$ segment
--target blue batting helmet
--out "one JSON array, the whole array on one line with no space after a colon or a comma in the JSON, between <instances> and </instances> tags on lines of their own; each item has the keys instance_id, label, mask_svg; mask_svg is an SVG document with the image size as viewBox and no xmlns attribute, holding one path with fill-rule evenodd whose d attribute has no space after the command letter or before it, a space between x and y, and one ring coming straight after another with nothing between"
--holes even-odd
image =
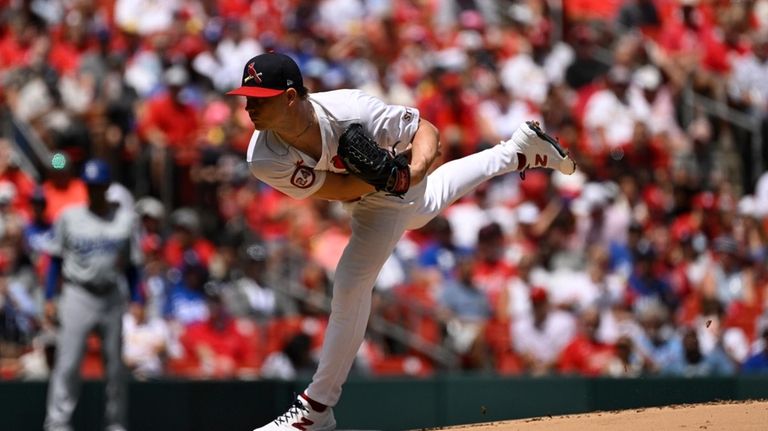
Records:
<instances>
[{"instance_id":1,"label":"blue batting helmet","mask_svg":"<svg viewBox=\"0 0 768 431\"><path fill-rule=\"evenodd\" d=\"M105 161L98 159L91 159L85 163L82 174L82 178L85 183L89 185L103 185L111 183L111 177L109 165Z\"/></svg>"}]
</instances>

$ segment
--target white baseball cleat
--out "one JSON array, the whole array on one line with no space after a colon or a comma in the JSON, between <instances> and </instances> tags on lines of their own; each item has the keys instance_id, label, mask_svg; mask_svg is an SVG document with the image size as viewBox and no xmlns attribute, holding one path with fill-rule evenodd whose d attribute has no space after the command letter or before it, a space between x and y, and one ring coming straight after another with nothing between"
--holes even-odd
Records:
<instances>
[{"instance_id":1,"label":"white baseball cleat","mask_svg":"<svg viewBox=\"0 0 768 431\"><path fill-rule=\"evenodd\" d=\"M518 170L523 172L530 168L546 168L555 169L566 175L574 174L577 165L562 148L556 139L542 131L538 123L534 121L528 121L517 129L509 140L501 143L517 153L518 161Z\"/></svg>"},{"instance_id":2,"label":"white baseball cleat","mask_svg":"<svg viewBox=\"0 0 768 431\"><path fill-rule=\"evenodd\" d=\"M310 405L302 396L298 396L293 405L289 408L287 412L265 426L256 429L253 431L273 431L288 430L295 431L299 430L308 431L332 431L336 429L336 423L331 406L327 407L323 412L319 412L313 409Z\"/></svg>"}]
</instances>

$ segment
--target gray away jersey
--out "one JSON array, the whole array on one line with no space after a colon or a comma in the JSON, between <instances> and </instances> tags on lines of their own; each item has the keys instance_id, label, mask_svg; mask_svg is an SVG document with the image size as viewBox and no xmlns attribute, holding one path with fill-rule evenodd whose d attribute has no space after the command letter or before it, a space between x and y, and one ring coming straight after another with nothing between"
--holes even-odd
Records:
<instances>
[{"instance_id":1,"label":"gray away jersey","mask_svg":"<svg viewBox=\"0 0 768 431\"><path fill-rule=\"evenodd\" d=\"M122 284L128 264L140 265L143 259L139 245L139 231L135 214L130 211L116 211L111 218L102 219L91 212L84 206L77 206L64 211L55 222L50 247L50 253L63 259L62 275L64 279L76 284L91 284L102 286L109 284Z\"/></svg>"}]
</instances>

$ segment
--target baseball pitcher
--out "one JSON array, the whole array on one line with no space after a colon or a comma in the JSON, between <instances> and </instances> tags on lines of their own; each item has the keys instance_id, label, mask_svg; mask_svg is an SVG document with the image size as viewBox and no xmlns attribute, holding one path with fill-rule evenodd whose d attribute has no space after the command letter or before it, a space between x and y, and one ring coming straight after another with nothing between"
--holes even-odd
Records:
<instances>
[{"instance_id":1,"label":"baseball pitcher","mask_svg":"<svg viewBox=\"0 0 768 431\"><path fill-rule=\"evenodd\" d=\"M371 308L372 289L378 273L405 230L420 228L449 205L483 182L497 175L532 168L552 168L569 175L575 171L575 164L559 146L534 123L530 122L519 127L511 138L490 149L447 163L430 173L430 168L439 153L438 130L412 107L386 105L383 101L357 90L340 90L311 94L305 89L298 65L288 56L271 52L251 58L245 65L241 86L228 94L246 96L246 109L256 129L250 141L247 157L252 173L260 180L296 199L313 198L344 201L351 216L352 235L335 272L331 313L318 367L310 385L287 412L256 431L305 429L315 431L333 430L337 425L331 408L339 401L342 388L364 336Z\"/></svg>"}]
</instances>

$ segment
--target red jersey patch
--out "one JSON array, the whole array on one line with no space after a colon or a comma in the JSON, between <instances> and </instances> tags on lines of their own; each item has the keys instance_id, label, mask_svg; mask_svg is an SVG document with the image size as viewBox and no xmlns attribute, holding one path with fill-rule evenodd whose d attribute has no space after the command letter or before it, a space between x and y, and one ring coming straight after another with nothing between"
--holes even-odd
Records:
<instances>
[{"instance_id":1,"label":"red jersey patch","mask_svg":"<svg viewBox=\"0 0 768 431\"><path fill-rule=\"evenodd\" d=\"M338 155L334 155L331 160L331 162L335 168L340 169L346 169L346 167L341 159L340 159Z\"/></svg>"},{"instance_id":2,"label":"red jersey patch","mask_svg":"<svg viewBox=\"0 0 768 431\"><path fill-rule=\"evenodd\" d=\"M307 166L300 164L298 164L291 178L290 183L299 188L304 189L311 187L315 181L315 173L313 169Z\"/></svg>"}]
</instances>

